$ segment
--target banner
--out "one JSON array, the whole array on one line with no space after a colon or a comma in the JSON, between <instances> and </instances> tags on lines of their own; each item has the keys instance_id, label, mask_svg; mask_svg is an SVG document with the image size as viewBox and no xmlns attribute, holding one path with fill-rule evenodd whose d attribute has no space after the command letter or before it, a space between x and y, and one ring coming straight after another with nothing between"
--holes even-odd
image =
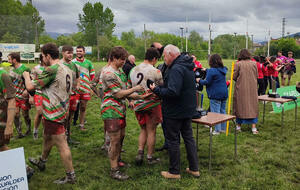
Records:
<instances>
[{"instance_id":1,"label":"banner","mask_svg":"<svg viewBox=\"0 0 300 190\"><path fill-rule=\"evenodd\" d=\"M2 53L7 52L22 52L26 53L35 52L35 44L22 44L6 43L0 43L0 50Z\"/></svg>"},{"instance_id":2,"label":"banner","mask_svg":"<svg viewBox=\"0 0 300 190\"><path fill-rule=\"evenodd\" d=\"M281 96L293 96L300 97L300 94L296 91L296 87L294 86L287 86L285 87L279 88L277 89L277 93ZM272 105L274 113L280 113L282 112L282 108L280 103L276 103L272 102ZM291 102L284 103L284 110L290 110L295 108L295 104L294 101L289 101ZM300 106L300 100L298 97L297 102L297 106ZM271 90L268 92L271 93Z\"/></svg>"},{"instance_id":3,"label":"banner","mask_svg":"<svg viewBox=\"0 0 300 190\"><path fill-rule=\"evenodd\" d=\"M28 186L26 170L24 154L24 150L22 146L21 148L18 148L0 152L0 190L18 189L19 190L28 190Z\"/></svg>"}]
</instances>

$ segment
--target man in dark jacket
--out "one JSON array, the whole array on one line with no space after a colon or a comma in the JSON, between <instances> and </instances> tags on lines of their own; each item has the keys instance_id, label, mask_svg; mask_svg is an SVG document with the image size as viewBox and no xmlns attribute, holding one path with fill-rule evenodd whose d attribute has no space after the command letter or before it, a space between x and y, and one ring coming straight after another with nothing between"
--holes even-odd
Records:
<instances>
[{"instance_id":1,"label":"man in dark jacket","mask_svg":"<svg viewBox=\"0 0 300 190\"><path fill-rule=\"evenodd\" d=\"M183 54L181 55L178 47L171 45L167 45L164 49L164 61L168 67L168 71L165 77L163 86L155 86L155 84L150 85L151 90L156 94L162 98L162 108L166 130L166 137L168 141L169 160L170 162L169 171L162 171L161 175L166 178L180 179L180 134L182 135L185 144L189 166L186 170L188 173L196 177L200 176L198 165L197 153L191 125L191 119L196 107L196 97L195 78L193 70L194 66L192 58Z\"/></svg>"}]
</instances>

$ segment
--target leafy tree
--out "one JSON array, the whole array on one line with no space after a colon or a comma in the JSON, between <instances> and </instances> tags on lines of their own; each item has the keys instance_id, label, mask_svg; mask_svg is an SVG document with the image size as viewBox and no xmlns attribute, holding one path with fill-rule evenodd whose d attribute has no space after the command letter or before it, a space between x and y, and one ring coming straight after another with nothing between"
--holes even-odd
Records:
<instances>
[{"instance_id":1,"label":"leafy tree","mask_svg":"<svg viewBox=\"0 0 300 190\"><path fill-rule=\"evenodd\" d=\"M41 44L51 43L50 42L56 43L56 40L52 38L51 37L51 36L47 34L42 34L44 35L41 35L39 39L40 43Z\"/></svg>"},{"instance_id":2,"label":"leafy tree","mask_svg":"<svg viewBox=\"0 0 300 190\"><path fill-rule=\"evenodd\" d=\"M16 43L20 40L19 37L13 34L11 34L8 32L6 32L2 37L1 42L4 43Z\"/></svg>"},{"instance_id":3,"label":"leafy tree","mask_svg":"<svg viewBox=\"0 0 300 190\"><path fill-rule=\"evenodd\" d=\"M67 36L63 35L59 35L61 36L58 36L56 40L56 44L59 46L62 46L67 44L72 46L76 45L74 40L73 40L71 35Z\"/></svg>"},{"instance_id":4,"label":"leafy tree","mask_svg":"<svg viewBox=\"0 0 300 190\"><path fill-rule=\"evenodd\" d=\"M0 7L0 38L3 42L3 37L7 32L12 35L17 37L18 41L15 42L24 43L33 43L35 40L35 35L37 30L39 36L44 30L45 23L39 15L39 11L29 3L23 4L18 0L1 0Z\"/></svg>"},{"instance_id":5,"label":"leafy tree","mask_svg":"<svg viewBox=\"0 0 300 190\"><path fill-rule=\"evenodd\" d=\"M100 36L104 35L108 37L109 38L111 37L114 30L115 24L113 21L114 17L114 15L111 10L112 9L106 8L104 9L102 4L99 2L94 3L96 4L92 4L89 2L84 5L83 10L83 14L79 14L79 23L77 24L79 29L84 34L88 45L95 45L97 44L97 40L95 40L96 36Z\"/></svg>"}]
</instances>

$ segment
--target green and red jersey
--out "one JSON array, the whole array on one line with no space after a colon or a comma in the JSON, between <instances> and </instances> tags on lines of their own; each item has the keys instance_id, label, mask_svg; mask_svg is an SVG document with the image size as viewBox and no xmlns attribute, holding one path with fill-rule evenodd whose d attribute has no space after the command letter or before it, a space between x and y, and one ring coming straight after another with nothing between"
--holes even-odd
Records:
<instances>
[{"instance_id":1,"label":"green and red jersey","mask_svg":"<svg viewBox=\"0 0 300 190\"><path fill-rule=\"evenodd\" d=\"M143 95L147 93L151 93L151 90L147 87L146 82L149 79L153 81L157 85L161 85L163 84L163 80L161 72L157 69L151 65L147 63L142 63L132 68L129 74L128 87L130 88L135 86L140 85L144 88L144 92L138 92L138 94ZM134 111L143 111L151 109L157 106L161 103L159 98L155 95L150 98L145 100L142 99L138 100L134 100Z\"/></svg>"},{"instance_id":2,"label":"green and red jersey","mask_svg":"<svg viewBox=\"0 0 300 190\"><path fill-rule=\"evenodd\" d=\"M31 70L29 68L22 64L19 64L21 65L17 68L11 68L10 71L9 75L10 75L13 85L16 90L16 100L20 100L25 99L22 95L25 90L26 90L25 86L25 82L23 76L23 74L25 71L30 72Z\"/></svg>"},{"instance_id":3,"label":"green and red jersey","mask_svg":"<svg viewBox=\"0 0 300 190\"><path fill-rule=\"evenodd\" d=\"M46 68L41 75L39 75L37 79L33 80L33 84L35 88L39 88L42 90L43 102L43 115L44 119L60 123L64 123L65 122L69 107L69 98L71 93L72 83L73 83L72 74L71 70L63 64L55 64Z\"/></svg>"},{"instance_id":4,"label":"green and red jersey","mask_svg":"<svg viewBox=\"0 0 300 190\"><path fill-rule=\"evenodd\" d=\"M125 97L120 99L115 97L115 94L121 90L126 90L127 86L127 80L126 76L124 72L119 70L116 70L110 66L108 66L103 69L100 78L101 76L102 87L104 94L102 101L101 108L101 112L102 118L103 120L108 119L121 119L126 117L126 101Z\"/></svg>"},{"instance_id":5,"label":"green and red jersey","mask_svg":"<svg viewBox=\"0 0 300 190\"><path fill-rule=\"evenodd\" d=\"M7 100L15 97L16 90L14 87L10 77L6 71L2 68L0 68L0 128L4 128L6 127L7 117L7 110L8 104Z\"/></svg>"},{"instance_id":6,"label":"green and red jersey","mask_svg":"<svg viewBox=\"0 0 300 190\"><path fill-rule=\"evenodd\" d=\"M95 75L95 71L91 61L85 59L82 61L78 59L74 59L73 61L76 65L78 68L80 75L80 86L78 92L80 94L90 93L91 89L90 84L93 79L94 79Z\"/></svg>"}]
</instances>

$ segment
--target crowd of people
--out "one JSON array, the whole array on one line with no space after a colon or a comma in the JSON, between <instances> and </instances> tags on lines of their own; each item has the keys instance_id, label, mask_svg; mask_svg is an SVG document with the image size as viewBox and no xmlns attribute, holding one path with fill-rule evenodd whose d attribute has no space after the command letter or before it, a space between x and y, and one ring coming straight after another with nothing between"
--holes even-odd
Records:
<instances>
[{"instance_id":1,"label":"crowd of people","mask_svg":"<svg viewBox=\"0 0 300 190\"><path fill-rule=\"evenodd\" d=\"M14 52L8 55L8 60L12 67L9 72L0 68L0 106L0 151L4 151L9 149L7 145L13 133L13 122L18 133L17 138L22 138L32 133L29 112L31 105L35 105L36 111L34 122L33 138L38 139L38 129L41 121L43 125L43 134L42 155L37 158L29 158L29 162L41 171L45 170L48 157L53 146L57 147L66 172L65 176L53 182L58 184L75 183L76 177L69 145L79 143L71 139L71 127L72 119L78 115L79 119L79 128L83 131L87 130L85 117L87 106L92 94L96 94L101 100L101 115L104 125L104 141L103 150L107 151L110 164L110 175L113 179L122 180L129 179L128 175L120 171L120 167L127 165L121 158L122 147L125 136L126 122L126 109L130 107L134 112L140 128L135 163L140 166L145 161L150 165L159 163L160 159L154 155L156 151L167 149L169 154L169 171L161 171L163 178L180 179L180 135L184 140L189 165L185 171L194 177L200 176L196 146L191 125L193 116L196 110L197 103L196 82L201 86L205 85L210 106L210 111L225 114L226 103L228 98L228 83L226 79L227 69L224 65L221 57L217 54L211 55L209 59L209 68L204 68L194 55L183 53L175 46L170 44L165 46L155 41L146 51L144 61L136 66L134 55L130 55L123 47L113 47L107 58L107 63L96 75L92 62L85 58L85 48L81 46L76 47L76 58L73 59L73 47L68 45L62 47L62 57L60 61L58 47L52 43L45 44L41 49L40 63L31 70L21 63L19 54ZM284 57L280 51L277 57L252 57L248 50L242 49L234 68L233 78L235 82L233 100L233 112L237 119L237 130L241 131L241 124L252 124L252 134L259 134L256 125L258 118L258 95L265 94L269 82L270 90L276 80L277 89L280 85L278 76L281 72L281 86L285 85L285 80L287 75L289 86L291 77L296 72L295 61L292 57L292 52L288 52L288 58ZM156 128L161 123L165 142L162 148L155 149L156 137ZM206 78L196 79L194 74L196 67L206 71ZM215 125L214 136L225 132L225 123ZM20 118L21 113L23 115L27 129L26 133L22 134ZM27 166L28 177L32 176L34 171L31 167ZM155 66L163 54L164 63L155 68ZM145 146L148 151L144 157Z\"/></svg>"}]
</instances>

